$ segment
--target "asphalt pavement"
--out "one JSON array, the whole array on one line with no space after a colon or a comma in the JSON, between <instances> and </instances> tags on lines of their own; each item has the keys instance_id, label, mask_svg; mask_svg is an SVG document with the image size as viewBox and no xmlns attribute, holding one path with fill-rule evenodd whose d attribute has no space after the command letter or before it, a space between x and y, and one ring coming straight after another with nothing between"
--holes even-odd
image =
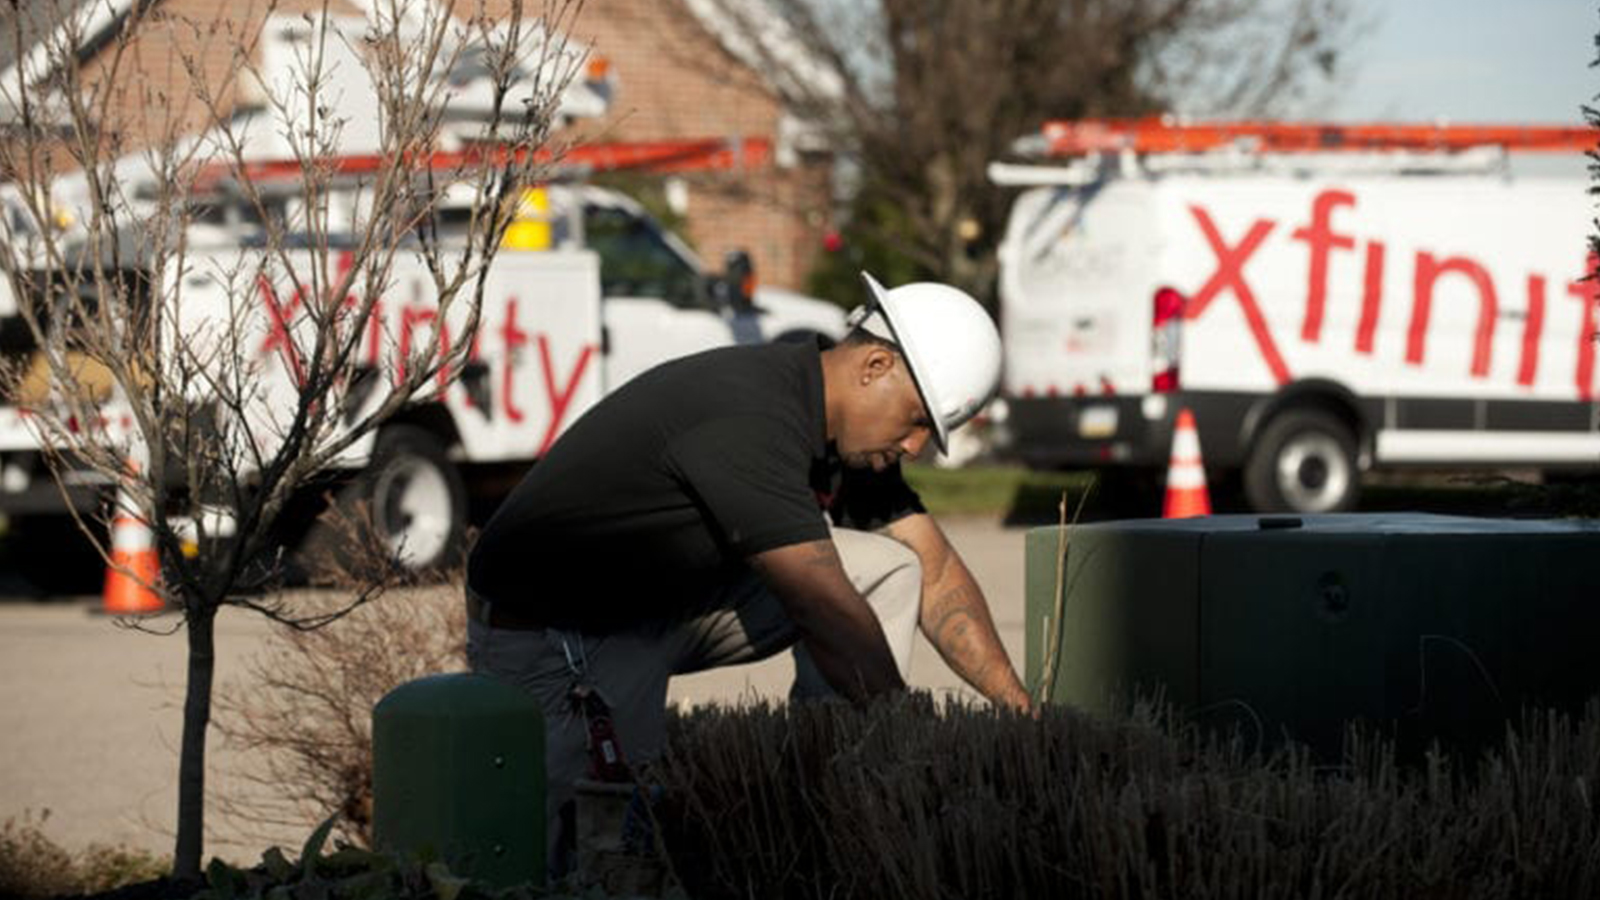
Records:
<instances>
[{"instance_id":1,"label":"asphalt pavement","mask_svg":"<svg viewBox=\"0 0 1600 900\"><path fill-rule=\"evenodd\" d=\"M0 598L0 821L49 810L43 832L68 849L99 841L170 853L176 805L177 762L185 657L184 635L133 632L98 612L99 598ZM1004 526L994 518L945 518L941 522L988 595L1002 638L1019 669L1023 644L1023 528ZM245 827L227 821L218 800L250 789L236 774L245 760L212 736L208 769L208 854L250 864L272 842L296 849L315 823L278 830ZM793 670L786 655L754 665L722 669L675 680L669 697L675 703L733 703L754 698L782 698ZM226 608L217 620L217 684L241 678L247 658L261 650L272 626L257 615ZM963 685L921 638L912 660L911 683L943 693L963 692ZM147 621L149 629L170 630L176 622L169 615Z\"/></svg>"}]
</instances>

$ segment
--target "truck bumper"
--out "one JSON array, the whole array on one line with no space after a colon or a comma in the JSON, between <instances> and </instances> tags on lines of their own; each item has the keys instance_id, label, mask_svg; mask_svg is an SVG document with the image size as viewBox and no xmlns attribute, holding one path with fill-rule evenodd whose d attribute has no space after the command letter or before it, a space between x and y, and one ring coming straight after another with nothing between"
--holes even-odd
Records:
<instances>
[{"instance_id":1,"label":"truck bumper","mask_svg":"<svg viewBox=\"0 0 1600 900\"><path fill-rule=\"evenodd\" d=\"M88 470L64 471L59 482L36 451L0 451L0 513L11 516L63 515L75 510L81 513L96 513L111 491L111 485Z\"/></svg>"},{"instance_id":2,"label":"truck bumper","mask_svg":"<svg viewBox=\"0 0 1600 900\"><path fill-rule=\"evenodd\" d=\"M1243 464L1243 435L1249 411L1260 398L1241 394L1182 391L1164 394L1009 399L1008 425L1013 441L1013 454L1030 466L1040 468L1081 467L1165 467L1169 461L1175 421L1180 410L1187 408L1195 414L1205 463L1211 467L1235 467Z\"/></svg>"},{"instance_id":3,"label":"truck bumper","mask_svg":"<svg viewBox=\"0 0 1600 900\"><path fill-rule=\"evenodd\" d=\"M57 474L52 471L41 448L41 431L19 407L0 404L0 513L11 517L63 515L73 511L93 514L101 511L114 486L111 481L99 473L87 468L68 468ZM70 457L67 448L61 448L62 453Z\"/></svg>"}]
</instances>

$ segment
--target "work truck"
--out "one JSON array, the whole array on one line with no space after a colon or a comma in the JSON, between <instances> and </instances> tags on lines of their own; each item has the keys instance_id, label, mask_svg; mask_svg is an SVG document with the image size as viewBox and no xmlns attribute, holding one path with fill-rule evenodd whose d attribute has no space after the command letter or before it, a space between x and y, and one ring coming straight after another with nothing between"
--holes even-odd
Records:
<instances>
[{"instance_id":1,"label":"work truck","mask_svg":"<svg viewBox=\"0 0 1600 900\"><path fill-rule=\"evenodd\" d=\"M461 547L471 505L490 506L572 421L615 387L664 360L722 345L843 336L845 313L835 304L754 283L754 269L741 252L730 254L729 271L713 271L637 202L618 192L579 183L542 185L530 192L542 198L534 224L548 239L500 248L488 274L476 337L448 334L449 324L433 321L433 279L419 258L399 256L388 297L381 303L360 356L370 367L405 358L407 343L444 327L447 340L473 340L471 354L458 378L411 405L343 457L341 503L372 509L377 533L396 556L418 570L436 566ZM62 533L70 506L91 511L104 502L111 485L87 472L69 473L63 486L52 477L25 406L0 404L0 509L18 532ZM192 229L184 294L189 309L226 312L235 285L206 273L235 271L253 236L248 228L204 226ZM298 362L284 333L301 309L286 274L255 285L251 299L263 326L253 350L263 365L291 375ZM9 290L0 290L0 327L9 356L22 362L31 352L31 336ZM350 255L336 253L333 265L347 268ZM314 263L308 251L296 259L307 268ZM394 355L382 352L384 341L396 343ZM450 241L447 205L442 240Z\"/></svg>"},{"instance_id":2,"label":"work truck","mask_svg":"<svg viewBox=\"0 0 1600 900\"><path fill-rule=\"evenodd\" d=\"M471 355L458 378L420 399L343 456L341 502L372 509L378 534L400 559L419 570L443 562L461 546L471 504L490 505L583 411L633 376L669 358L729 344L842 337L845 312L833 303L751 284L754 269L737 253L730 272L710 271L692 251L624 194L578 184L543 188L572 204L560 240L538 249L500 248L486 281L477 336L448 335L447 340L473 340ZM67 472L64 485L52 476L26 405L0 404L0 508L17 536L70 533L69 508L92 511L104 503L112 485L87 471ZM421 261L402 255L397 261L389 298L382 302L360 355L367 365L392 364L379 345L393 340L402 359L409 339L449 325L432 321L433 279ZM207 272L236 270L242 234L228 229L194 229L184 294L189 308L227 310L234 285ZM253 350L262 365L291 374L298 361L283 333L301 310L287 274L256 286L250 299L264 326ZM30 334L10 290L0 291L0 330L8 357L24 365L32 351ZM334 266L348 265L348 253L335 255Z\"/></svg>"},{"instance_id":3,"label":"work truck","mask_svg":"<svg viewBox=\"0 0 1600 900\"><path fill-rule=\"evenodd\" d=\"M1326 512L1354 506L1364 470L1410 466L1448 469L1514 466L1554 472L1595 470L1600 464L1600 408L1594 400L1598 286L1587 244L1594 214L1581 165L1528 166L1528 154L1577 161L1596 141L1586 128L1179 121L1167 118L1055 122L1018 144L1025 161L992 165L992 181L1019 188L999 252L1001 316L1012 449L1031 465L1089 467L1157 477L1168 461L1176 418L1184 408L1195 415L1205 465L1217 474L1239 473L1249 505L1260 511Z\"/></svg>"},{"instance_id":4,"label":"work truck","mask_svg":"<svg viewBox=\"0 0 1600 900\"><path fill-rule=\"evenodd\" d=\"M424 570L452 560L462 547L471 508L490 508L573 421L611 390L665 360L721 345L843 336L845 312L835 304L759 284L747 254L735 250L716 271L629 195L590 183L597 173L621 170L664 176L768 164L773 149L761 138L720 137L639 143L597 142L570 147L547 167L548 180L517 186L519 210L486 276L477 330L463 335L458 322L437 320L434 281L421 256L402 249L358 355L367 375L404 362L411 341L472 342L462 370L348 449L319 491L351 509L370 510L374 531L389 552L410 568ZM248 133L244 159L197 178L186 214L183 314L194 318L193 333L204 333L206 316L230 316L241 303L254 322L249 365L258 367L264 391L283 390L280 408L293 409L291 385L301 362L288 335L306 311L296 288L320 262L310 250L267 255L269 222L292 247L292 223L304 221L302 167L269 123ZM52 472L28 403L49 403L48 371L35 360L34 397L0 405L0 506L13 540L41 544L75 532L69 511L104 511L114 485L91 470ZM352 255L338 250L344 232L359 228L362 180L382 164L370 133L354 126L343 131L339 155L318 160L333 177L320 199L331 270L314 283L337 281L351 269ZM440 182L428 220L440 245L465 241L478 190L449 180L479 148L466 143L417 161L420 175ZM376 104L352 40L338 43L331 103L352 121L366 122ZM318 26L303 16L272 16L264 27L264 69L288 67ZM0 351L25 371L37 351L8 279L0 278ZM49 190L63 245L70 245L72 222L85 220L89 195L82 174L64 173ZM140 179L152 179L142 154L109 166L132 204L155 191L140 189ZM0 185L14 227L7 233L20 240L29 225L12 187ZM584 99L603 94L578 81L567 91L583 116L600 112ZM95 426L114 437L122 426L113 405ZM349 16L334 23L342 33L361 35L365 20ZM471 108L460 108L452 127L471 130ZM243 286L225 273L257 270L263 274ZM227 180L249 177L251 200ZM142 262L134 257L116 264L137 272Z\"/></svg>"}]
</instances>

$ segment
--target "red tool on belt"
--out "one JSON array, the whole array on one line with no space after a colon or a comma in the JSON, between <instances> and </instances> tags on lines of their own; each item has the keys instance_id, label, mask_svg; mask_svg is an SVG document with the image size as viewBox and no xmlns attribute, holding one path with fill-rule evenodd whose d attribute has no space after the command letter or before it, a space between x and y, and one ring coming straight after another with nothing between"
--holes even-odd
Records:
<instances>
[{"instance_id":1,"label":"red tool on belt","mask_svg":"<svg viewBox=\"0 0 1600 900\"><path fill-rule=\"evenodd\" d=\"M583 716L587 724L590 761L590 776L596 780L607 782L630 782L634 780L613 726L609 707L597 691L587 685L580 684L574 686L569 696L573 705Z\"/></svg>"}]
</instances>

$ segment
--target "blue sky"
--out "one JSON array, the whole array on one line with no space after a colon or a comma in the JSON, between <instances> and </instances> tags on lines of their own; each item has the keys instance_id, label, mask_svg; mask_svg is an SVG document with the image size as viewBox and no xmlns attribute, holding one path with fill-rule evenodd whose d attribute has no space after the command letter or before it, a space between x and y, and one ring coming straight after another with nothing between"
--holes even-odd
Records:
<instances>
[{"instance_id":1,"label":"blue sky","mask_svg":"<svg viewBox=\"0 0 1600 900\"><path fill-rule=\"evenodd\" d=\"M1529 122L1582 124L1579 107L1600 92L1600 69L1588 67L1595 56L1594 36L1600 29L1600 0L1355 0L1359 15L1370 25L1346 58L1346 81L1334 90L1331 117L1343 120L1431 120L1442 116L1457 122Z\"/></svg>"}]
</instances>

